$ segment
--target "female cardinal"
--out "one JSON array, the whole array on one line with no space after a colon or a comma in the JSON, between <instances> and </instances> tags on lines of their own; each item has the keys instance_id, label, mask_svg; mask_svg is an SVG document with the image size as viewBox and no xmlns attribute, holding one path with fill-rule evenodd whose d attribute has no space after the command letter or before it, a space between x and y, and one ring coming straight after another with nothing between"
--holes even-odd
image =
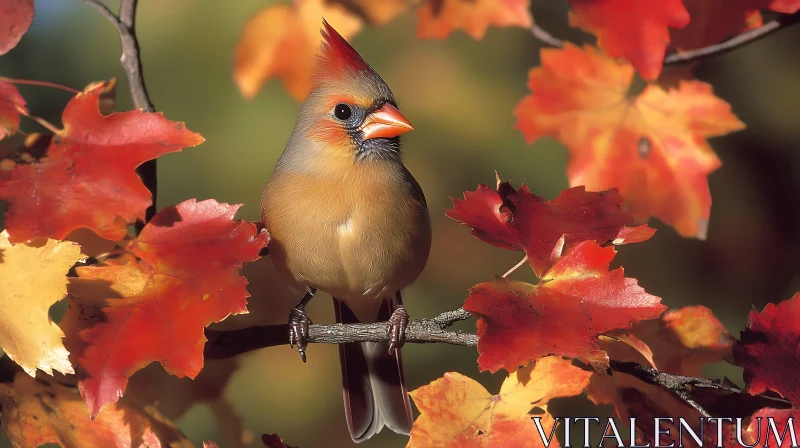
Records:
<instances>
[{"instance_id":1,"label":"female cardinal","mask_svg":"<svg viewBox=\"0 0 800 448\"><path fill-rule=\"evenodd\" d=\"M278 272L307 293L290 314L289 344L296 343L304 363L309 321L303 309L318 289L333 295L337 323L389 321L390 343L349 343L339 345L346 417L352 439L356 442L366 440L386 426L398 433L408 434L413 421L407 392L404 385L400 351L408 318L399 292L416 279L426 264L430 249L431 231L427 206L421 187L401 162L399 135L413 129L398 109L392 93L381 77L327 22L323 21L323 45L314 76L314 90L301 106L296 126L263 193L262 204L263 221L271 236L269 254Z\"/></svg>"}]
</instances>

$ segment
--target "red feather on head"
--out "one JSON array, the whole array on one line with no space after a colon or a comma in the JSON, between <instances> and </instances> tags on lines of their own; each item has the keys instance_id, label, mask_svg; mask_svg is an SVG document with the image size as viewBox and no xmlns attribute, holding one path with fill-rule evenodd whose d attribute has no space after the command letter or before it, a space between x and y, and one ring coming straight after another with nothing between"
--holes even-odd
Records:
<instances>
[{"instance_id":1,"label":"red feather on head","mask_svg":"<svg viewBox=\"0 0 800 448\"><path fill-rule=\"evenodd\" d=\"M374 69L361 57L358 53L324 18L323 25L324 29L321 30L323 41L321 52L321 57L318 66L318 74L326 77L330 76L335 78L339 78L348 74L356 74L360 72L375 73Z\"/></svg>"}]
</instances>

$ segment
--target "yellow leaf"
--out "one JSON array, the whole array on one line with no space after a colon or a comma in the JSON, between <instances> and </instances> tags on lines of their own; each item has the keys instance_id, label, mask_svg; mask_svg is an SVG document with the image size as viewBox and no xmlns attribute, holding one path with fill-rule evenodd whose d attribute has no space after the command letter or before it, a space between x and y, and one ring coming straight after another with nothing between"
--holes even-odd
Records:
<instances>
[{"instance_id":1,"label":"yellow leaf","mask_svg":"<svg viewBox=\"0 0 800 448\"><path fill-rule=\"evenodd\" d=\"M8 233L4 230L0 235L0 345L9 357L22 367L29 375L34 376L37 368L51 375L54 369L65 374L75 373L68 359L69 354L62 342L64 334L60 328L50 320L48 313L50 307L66 295L67 274L72 265L83 258L78 245L70 242L61 242L51 239L46 240L43 244L21 243L12 246L8 240Z\"/></svg>"},{"instance_id":2,"label":"yellow leaf","mask_svg":"<svg viewBox=\"0 0 800 448\"><path fill-rule=\"evenodd\" d=\"M546 410L550 398L579 395L588 384L592 372L583 370L558 357L547 357L516 371L505 380L498 395L492 395L479 383L457 372L448 372L443 377L410 393L421 414L414 423L407 448L435 446L440 447L487 447L492 446L543 447L543 443L529 412L534 406ZM556 422L550 414L541 414L541 425L546 435ZM559 444L553 440L554 446Z\"/></svg>"}]
</instances>

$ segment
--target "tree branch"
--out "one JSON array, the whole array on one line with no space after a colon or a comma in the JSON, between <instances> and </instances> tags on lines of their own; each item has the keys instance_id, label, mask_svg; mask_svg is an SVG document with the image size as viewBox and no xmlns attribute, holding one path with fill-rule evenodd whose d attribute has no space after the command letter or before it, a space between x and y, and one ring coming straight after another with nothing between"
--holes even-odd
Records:
<instances>
[{"instance_id":1,"label":"tree branch","mask_svg":"<svg viewBox=\"0 0 800 448\"><path fill-rule=\"evenodd\" d=\"M759 40L779 30L800 22L800 11L793 14L783 14L778 18L767 23L758 28L743 33L720 43L693 50L671 53L664 58L664 65L676 65L694 62L723 54ZM555 37L534 23L530 29L534 37L546 46L558 48L563 47L564 41Z\"/></svg>"},{"instance_id":2,"label":"tree branch","mask_svg":"<svg viewBox=\"0 0 800 448\"><path fill-rule=\"evenodd\" d=\"M135 30L135 23L138 0L121 0L119 14L115 15L112 11L98 0L84 0L82 1L95 9L116 27L120 38L122 52L120 62L127 76L131 98L135 107L146 112L154 112L155 109L149 97L144 80L140 55L140 50ZM146 212L146 223L156 214L157 184L156 159L141 164L137 171L146 187L151 191L152 203ZM137 223L137 232L141 230L143 223Z\"/></svg>"},{"instance_id":3,"label":"tree branch","mask_svg":"<svg viewBox=\"0 0 800 448\"><path fill-rule=\"evenodd\" d=\"M288 344L289 326L285 325L256 326L232 331L221 331L206 329L205 333L208 340L205 346L205 359L216 359L227 358L257 349ZM415 343L445 343L470 347L477 347L477 336L473 334L447 330L453 323L471 318L470 312L460 309L443 313L433 318L411 320L406 329L406 342ZM321 325L313 324L309 326L309 343L323 343L336 344L352 342L389 342L388 322L367 324L333 324Z\"/></svg>"},{"instance_id":4,"label":"tree branch","mask_svg":"<svg viewBox=\"0 0 800 448\"><path fill-rule=\"evenodd\" d=\"M667 56L664 61L664 65L672 65L689 63L710 57L721 55L746 45L757 41L779 30L800 22L800 11L793 14L782 15L778 18L767 23L758 28L748 31L737 36L717 44L694 50L674 53Z\"/></svg>"},{"instance_id":5,"label":"tree branch","mask_svg":"<svg viewBox=\"0 0 800 448\"><path fill-rule=\"evenodd\" d=\"M711 390L721 393L736 396L749 401L748 405L755 410L763 407L784 408L791 407L791 403L786 400L765 395L752 396L742 389L716 380L665 373L651 367L631 362L610 360L610 371L630 375L648 384L660 387L705 417L713 416L701 403L702 392ZM271 325L267 326L257 326L231 331L221 331L206 329L205 334L208 340L205 346L205 360L227 358L262 348L288 344L289 325ZM473 317L468 311L461 308L427 319L417 319L410 321L406 330L406 343L444 343L469 347L477 347L478 338L476 334L447 330L455 323ZM309 326L309 343L321 343L336 344L358 342L389 342L388 322L367 324L333 324L321 325L313 324Z\"/></svg>"}]
</instances>

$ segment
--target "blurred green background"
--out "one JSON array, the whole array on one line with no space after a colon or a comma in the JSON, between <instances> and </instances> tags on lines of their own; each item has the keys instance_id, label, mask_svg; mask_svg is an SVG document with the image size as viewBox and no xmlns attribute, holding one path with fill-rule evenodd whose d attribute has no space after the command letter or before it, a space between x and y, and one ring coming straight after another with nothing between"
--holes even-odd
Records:
<instances>
[{"instance_id":1,"label":"blurred green background","mask_svg":"<svg viewBox=\"0 0 800 448\"><path fill-rule=\"evenodd\" d=\"M432 212L434 235L431 257L424 274L405 294L411 317L424 317L461 306L469 287L504 272L518 261L521 254L497 249L477 240L443 214L451 199L481 183L493 184L496 169L504 179L528 184L532 191L551 200L566 186L566 149L549 139L529 146L514 128L513 108L526 93L527 70L538 64L539 43L524 28L492 29L477 43L460 31L444 42L415 39L415 13L407 13L382 28L367 27L351 42L386 80L416 130L405 137L405 161L424 189ZM709 178L714 201L707 241L684 239L655 221L659 231L650 242L623 248L614 263L672 308L694 303L710 306L735 336L744 326L749 309L788 298L800 288L800 215L800 58L796 58L800 27L794 27L721 57L703 62L696 71L749 127L744 131L711 141L724 165ZM246 19L272 2L261 0L141 0L137 25L147 85L157 110L205 136L206 144L158 159L159 207L194 198L244 204L239 217L258 221L260 193L292 129L298 107L277 81L269 82L253 101L243 100L232 81L233 50ZM162 410L177 421L194 443L213 439L223 447L260 446L259 434L278 432L288 443L305 447L351 445L343 413L337 350L333 345L311 345L307 365L287 346L258 350L230 362L209 362L200 382L177 381L152 364L138 379L139 387L157 395ZM76 0L37 0L35 23L16 49L0 59L0 76L51 81L80 89L91 82L118 77L119 110L131 108L125 77L119 66L119 43L115 29L95 11ZM404 350L407 385L412 390L454 370L480 380L494 394L504 375L478 372L475 350L453 346L409 344ZM298 297L288 295L264 259L245 268L251 286L250 315L230 318L221 328L284 322ZM19 86L31 112L56 124L69 94L48 88ZM567 7L561 0L534 5L536 21L557 36L580 40L588 37L565 24ZM333 321L329 297L320 294L309 306L310 317L317 323ZM586 400L575 400L552 411L586 416L608 413L608 409L588 409ZM187 397L202 390L208 395L233 370L222 397L193 406ZM362 446L402 446L406 439L386 430ZM741 379L737 368L714 365L707 373ZM39 131L38 124L23 120L23 131ZM534 280L523 268L513 275L518 279ZM461 328L475 329L472 321Z\"/></svg>"}]
</instances>

